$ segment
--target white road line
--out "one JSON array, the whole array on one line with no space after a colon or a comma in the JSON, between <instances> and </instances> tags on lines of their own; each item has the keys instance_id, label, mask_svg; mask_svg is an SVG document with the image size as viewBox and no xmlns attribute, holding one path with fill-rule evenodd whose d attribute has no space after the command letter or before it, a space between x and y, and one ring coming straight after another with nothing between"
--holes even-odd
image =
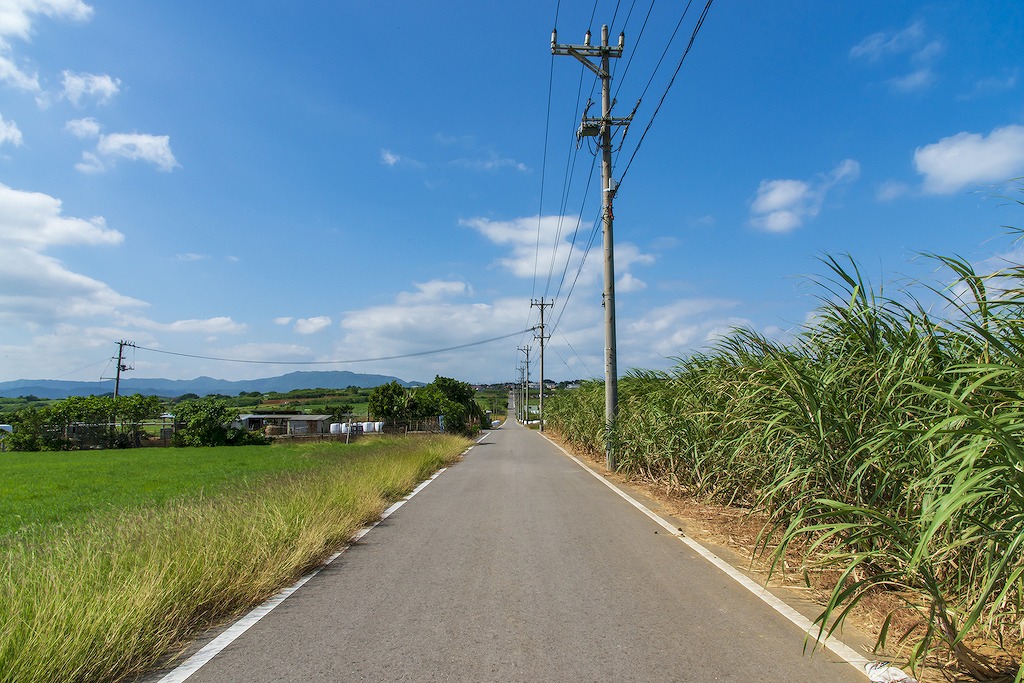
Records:
<instances>
[{"instance_id":1,"label":"white road line","mask_svg":"<svg viewBox=\"0 0 1024 683\"><path fill-rule=\"evenodd\" d=\"M812 639L822 644L867 677L866 666L872 662L858 653L852 648L833 636L823 637L818 628L813 622L773 594L766 588L743 573L696 541L682 534L677 528L615 485L598 472L555 442L545 436L547 440L586 471L603 483L613 491L707 560L800 629Z\"/></svg>"},{"instance_id":2,"label":"white road line","mask_svg":"<svg viewBox=\"0 0 1024 683\"><path fill-rule=\"evenodd\" d=\"M420 484L409 494L386 509L374 523L359 530L345 547L334 553L319 567L304 576L291 586L282 590L241 618L184 662L160 679L158 683L180 683L184 682L219 653L330 564L354 543L361 539L374 528L386 519L449 468L442 468ZM486 432L460 455L465 455L477 444L481 443L490 432Z\"/></svg>"}]
</instances>

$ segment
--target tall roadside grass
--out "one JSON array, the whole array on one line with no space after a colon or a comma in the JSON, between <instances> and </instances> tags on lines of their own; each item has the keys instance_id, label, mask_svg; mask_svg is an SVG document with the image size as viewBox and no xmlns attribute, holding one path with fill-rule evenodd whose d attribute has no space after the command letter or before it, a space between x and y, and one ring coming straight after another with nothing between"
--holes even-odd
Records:
<instances>
[{"instance_id":1,"label":"tall roadside grass","mask_svg":"<svg viewBox=\"0 0 1024 683\"><path fill-rule=\"evenodd\" d=\"M620 417L612 433L622 471L709 501L747 506L767 515L761 548L778 562L792 552L802 553L807 570L829 569L839 574L835 590L818 620L822 629L834 629L865 595L883 590L902 599L919 617L897 632L892 613L880 629L879 646L901 643L914 666L939 647L949 649L962 670L980 680L1024 677L1019 661L1024 625L1024 269L1017 265L980 275L962 258L933 256L955 279L952 287L926 292L940 295L940 318L925 310L912 290L891 297L867 284L853 261L826 257L820 308L790 343L775 342L749 330L737 330L704 353L682 360L669 372L635 371L620 383ZM547 414L552 427L576 448L597 451L604 436L602 384L592 383L550 401ZM981 639L1002 648L999 659L982 653Z\"/></svg>"},{"instance_id":2,"label":"tall roadside grass","mask_svg":"<svg viewBox=\"0 0 1024 683\"><path fill-rule=\"evenodd\" d=\"M263 600L314 567L390 504L435 470L454 461L469 442L451 435L416 439L382 439L352 447L334 444L313 446L331 451L317 455L334 460L320 469L278 478L208 499L182 501L97 517L91 522L70 527L39 528L30 534L0 538L0 682L113 681L144 671L183 644L189 636Z\"/></svg>"}]
</instances>

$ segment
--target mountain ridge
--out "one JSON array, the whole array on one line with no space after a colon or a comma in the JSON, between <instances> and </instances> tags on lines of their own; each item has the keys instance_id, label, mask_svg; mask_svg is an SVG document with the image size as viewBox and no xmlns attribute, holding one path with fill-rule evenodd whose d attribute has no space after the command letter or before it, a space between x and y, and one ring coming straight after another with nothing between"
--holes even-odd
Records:
<instances>
[{"instance_id":1,"label":"mountain ridge","mask_svg":"<svg viewBox=\"0 0 1024 683\"><path fill-rule=\"evenodd\" d=\"M371 388L394 381L406 387L423 386L422 382L409 382L393 376L342 371L296 371L285 375L247 380L225 380L202 376L188 380L173 380L161 378L122 378L120 385L121 395L142 394L171 398L191 393L201 396L216 394L235 396L242 392L286 392L298 389L333 388L343 389L352 386L363 388ZM0 397L8 398L31 395L48 399L62 399L71 396L82 396L112 394L114 386L113 380L87 382L58 380L36 380L21 379L0 382Z\"/></svg>"}]
</instances>

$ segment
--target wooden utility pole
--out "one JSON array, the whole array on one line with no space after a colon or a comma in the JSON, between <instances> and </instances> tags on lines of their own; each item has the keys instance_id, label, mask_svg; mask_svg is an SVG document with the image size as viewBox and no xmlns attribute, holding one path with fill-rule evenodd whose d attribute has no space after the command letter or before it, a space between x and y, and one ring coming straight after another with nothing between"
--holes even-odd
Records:
<instances>
[{"instance_id":1,"label":"wooden utility pole","mask_svg":"<svg viewBox=\"0 0 1024 683\"><path fill-rule=\"evenodd\" d=\"M607 469L612 472L618 468L611 438L617 418L617 374L614 278L613 201L617 186L612 176L612 129L617 126L627 126L632 116L618 119L612 117L610 59L622 57L624 34L620 33L617 46L608 45L608 25L602 25L600 46L590 45L591 33L587 31L583 45L561 45L557 43L557 31L552 31L551 42L552 55L572 55L600 78L602 85L602 115L598 118L583 117L576 137L597 136L602 153L602 175L604 282L603 299L605 330L605 415L606 425L605 448ZM591 57L599 58L599 62L592 61Z\"/></svg>"},{"instance_id":2,"label":"wooden utility pole","mask_svg":"<svg viewBox=\"0 0 1024 683\"><path fill-rule=\"evenodd\" d=\"M544 314L545 308L553 307L553 302L546 302L545 297L538 300L531 300L531 308L536 307L540 307L540 323L538 327L539 334L534 337L539 339L540 345L539 370L540 375L539 386L539 431L544 432L544 400L545 384L544 361L544 349L546 336L545 331Z\"/></svg>"}]
</instances>

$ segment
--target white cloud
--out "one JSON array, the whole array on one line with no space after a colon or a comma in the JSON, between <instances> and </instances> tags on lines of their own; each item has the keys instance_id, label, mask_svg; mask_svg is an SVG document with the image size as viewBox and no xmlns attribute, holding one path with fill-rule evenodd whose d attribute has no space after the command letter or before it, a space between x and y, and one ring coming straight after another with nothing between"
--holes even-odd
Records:
<instances>
[{"instance_id":1,"label":"white cloud","mask_svg":"<svg viewBox=\"0 0 1024 683\"><path fill-rule=\"evenodd\" d=\"M85 151L82 156L82 161L75 164L75 169L82 173L91 174L103 172L107 168L102 160L95 154Z\"/></svg>"},{"instance_id":2,"label":"white cloud","mask_svg":"<svg viewBox=\"0 0 1024 683\"><path fill-rule=\"evenodd\" d=\"M902 92L908 92L922 90L933 84L934 76L930 68L921 68L901 77L893 78L886 82L895 90Z\"/></svg>"},{"instance_id":3,"label":"white cloud","mask_svg":"<svg viewBox=\"0 0 1024 683\"><path fill-rule=\"evenodd\" d=\"M313 334L324 330L330 327L332 322L331 318L327 316L316 316L318 317L304 318L296 320L294 329L296 333L303 334Z\"/></svg>"},{"instance_id":4,"label":"white cloud","mask_svg":"<svg viewBox=\"0 0 1024 683\"><path fill-rule=\"evenodd\" d=\"M976 133L961 132L932 144L917 148L913 155L915 168L924 177L923 186L924 192L932 194L950 194L972 184L1005 181L1024 173L1024 125L1009 125L994 130L987 136Z\"/></svg>"},{"instance_id":5,"label":"white cloud","mask_svg":"<svg viewBox=\"0 0 1024 683\"><path fill-rule=\"evenodd\" d=\"M87 220L63 215L61 200L42 193L22 191L0 184L0 241L4 246L4 256L0 260L0 321L11 329L37 329L41 326L52 326L63 320L79 317L88 318L113 315L122 309L146 306L144 302L119 294L106 284L84 274L73 272L59 260L44 253L49 248L80 245L91 246L116 246L124 241L123 233L108 227L102 216Z\"/></svg>"},{"instance_id":6,"label":"white cloud","mask_svg":"<svg viewBox=\"0 0 1024 683\"><path fill-rule=\"evenodd\" d=\"M970 93L957 97L961 101L983 96L992 93L996 93L1015 89L1018 81L1019 69L1014 69L1002 76L994 77L990 77L978 80L974 85L973 89Z\"/></svg>"},{"instance_id":7,"label":"white cloud","mask_svg":"<svg viewBox=\"0 0 1024 683\"><path fill-rule=\"evenodd\" d=\"M0 81L17 89L37 93L41 91L38 77L17 65L14 58L10 38L16 38L26 41L30 40L35 16L40 15L53 19L88 20L92 14L92 8L79 0L8 0L0 4Z\"/></svg>"},{"instance_id":8,"label":"white cloud","mask_svg":"<svg viewBox=\"0 0 1024 683\"><path fill-rule=\"evenodd\" d=\"M759 185L756 197L751 206L751 225L768 232L781 233L789 232L801 226L807 220L817 216L829 191L838 184L852 182L858 178L860 173L859 163L851 159L846 159L827 174L820 176L813 182L791 179L764 180Z\"/></svg>"},{"instance_id":9,"label":"white cloud","mask_svg":"<svg viewBox=\"0 0 1024 683\"><path fill-rule=\"evenodd\" d=\"M866 59L873 62L896 55L909 54L911 58L919 62L931 60L938 56L944 48L942 41L928 38L923 22L919 21L899 31L893 32L879 32L868 36L850 50L850 57L856 59Z\"/></svg>"},{"instance_id":10,"label":"white cloud","mask_svg":"<svg viewBox=\"0 0 1024 683\"><path fill-rule=\"evenodd\" d=\"M103 217L95 217L88 220L62 216L62 201L43 193L20 191L0 183L0 241L7 247L14 245L38 251L59 245L87 244L91 245L106 244L117 245L124 240L123 234L107 227Z\"/></svg>"},{"instance_id":11,"label":"white cloud","mask_svg":"<svg viewBox=\"0 0 1024 683\"><path fill-rule=\"evenodd\" d=\"M309 360L314 357L314 352L308 347L295 344L277 343L245 343L238 345L211 350L210 355L221 357L264 362L269 361L290 361Z\"/></svg>"},{"instance_id":12,"label":"white cloud","mask_svg":"<svg viewBox=\"0 0 1024 683\"><path fill-rule=\"evenodd\" d=\"M110 101L120 90L120 80L105 74L98 75L87 73L78 74L65 70L63 74L63 96L72 102L75 106L79 106L84 96L92 96L100 104L104 104Z\"/></svg>"},{"instance_id":13,"label":"white cloud","mask_svg":"<svg viewBox=\"0 0 1024 683\"><path fill-rule=\"evenodd\" d=\"M192 262L204 260L208 260L209 256L205 254L201 254L190 252L186 253L182 253L176 255L177 260L187 262Z\"/></svg>"},{"instance_id":14,"label":"white cloud","mask_svg":"<svg viewBox=\"0 0 1024 683\"><path fill-rule=\"evenodd\" d=\"M17 37L27 41L31 36L32 15L42 15L52 19L62 18L83 21L91 18L93 11L91 7L80 0L9 0L0 4L0 37Z\"/></svg>"},{"instance_id":15,"label":"white cloud","mask_svg":"<svg viewBox=\"0 0 1024 683\"><path fill-rule=\"evenodd\" d=\"M567 277L571 278L580 267L590 226L580 226L578 217L568 216L535 216L502 221L494 221L484 218L460 219L460 224L475 229L496 245L511 247L511 254L498 260L499 264L518 277L529 278L550 272L558 278L568 262ZM616 244L616 270L619 275L625 275L633 264L647 265L654 262L654 256L643 253L634 245L624 242ZM598 255L590 254L580 276L580 284L590 284L599 279L601 272L600 242L598 239ZM578 229L585 231L577 239L575 247L571 244L571 235ZM541 245L542 258L537 260L537 242Z\"/></svg>"},{"instance_id":16,"label":"white cloud","mask_svg":"<svg viewBox=\"0 0 1024 683\"><path fill-rule=\"evenodd\" d=\"M82 274L73 272L57 259L24 246L9 247L0 263L0 320L14 328L20 326L34 327L55 324L62 319L79 317L86 318L115 314L121 308L146 306L144 302L119 294L103 282Z\"/></svg>"},{"instance_id":17,"label":"white cloud","mask_svg":"<svg viewBox=\"0 0 1024 683\"><path fill-rule=\"evenodd\" d=\"M414 159L394 153L387 149L382 149L380 154L381 164L390 167L394 167L399 166L418 169L424 168L424 164Z\"/></svg>"},{"instance_id":18,"label":"white cloud","mask_svg":"<svg viewBox=\"0 0 1024 683\"><path fill-rule=\"evenodd\" d=\"M625 273L618 281L616 284L616 293L629 293L641 291L647 288L647 283L637 278L630 273Z\"/></svg>"},{"instance_id":19,"label":"white cloud","mask_svg":"<svg viewBox=\"0 0 1024 683\"><path fill-rule=\"evenodd\" d=\"M878 32L867 37L850 50L850 59L860 59L873 63L905 57L911 70L904 75L888 79L887 83L893 90L904 93L925 89L935 81L935 76L931 66L944 50L945 46L942 40L930 37L923 23L919 21L897 32Z\"/></svg>"},{"instance_id":20,"label":"white cloud","mask_svg":"<svg viewBox=\"0 0 1024 683\"><path fill-rule=\"evenodd\" d=\"M0 41L0 81L14 88L31 92L39 92L41 89L37 75L33 74L28 74L16 65L12 58L4 53L4 45Z\"/></svg>"},{"instance_id":21,"label":"white cloud","mask_svg":"<svg viewBox=\"0 0 1024 683\"><path fill-rule=\"evenodd\" d=\"M911 188L905 183L894 181L887 181L879 186L876 191L876 199L884 202L891 201L907 194Z\"/></svg>"},{"instance_id":22,"label":"white cloud","mask_svg":"<svg viewBox=\"0 0 1024 683\"><path fill-rule=\"evenodd\" d=\"M64 128L77 137L82 138L89 138L98 137L100 133L101 127L98 121L94 118L90 117L76 119L67 121Z\"/></svg>"},{"instance_id":23,"label":"white cloud","mask_svg":"<svg viewBox=\"0 0 1024 683\"><path fill-rule=\"evenodd\" d=\"M747 320L735 317L722 316L722 312L737 305L736 301L710 298L706 299L683 299L649 310L641 317L624 321L621 344L626 354L633 356L633 364L655 362L660 359L681 355L686 350L701 346L734 328L751 324Z\"/></svg>"},{"instance_id":24,"label":"white cloud","mask_svg":"<svg viewBox=\"0 0 1024 683\"><path fill-rule=\"evenodd\" d=\"M486 158L480 158L476 159L462 158L454 160L452 164L462 168L477 171L493 171L506 168L510 168L520 172L528 172L529 168L525 164L510 158L505 158L499 157L496 153L492 153Z\"/></svg>"},{"instance_id":25,"label":"white cloud","mask_svg":"<svg viewBox=\"0 0 1024 683\"><path fill-rule=\"evenodd\" d=\"M413 293L407 292L400 292L395 300L401 305L406 305L418 303L439 301L449 297L473 293L472 289L467 283L459 281L434 280L424 283L413 283L417 291Z\"/></svg>"},{"instance_id":26,"label":"white cloud","mask_svg":"<svg viewBox=\"0 0 1024 683\"><path fill-rule=\"evenodd\" d=\"M14 121L7 121L0 114L0 144L8 143L17 147L22 145L23 141L23 137L21 132L17 125Z\"/></svg>"},{"instance_id":27,"label":"white cloud","mask_svg":"<svg viewBox=\"0 0 1024 683\"><path fill-rule=\"evenodd\" d=\"M162 323L144 318L126 318L126 322L139 329L158 332L181 333L220 334L242 334L248 329L246 324L235 322L230 316L219 316L206 319L191 319L175 321L170 323Z\"/></svg>"},{"instance_id":28,"label":"white cloud","mask_svg":"<svg viewBox=\"0 0 1024 683\"><path fill-rule=\"evenodd\" d=\"M285 326L289 325L293 319L292 317L278 317L273 319L274 324Z\"/></svg>"},{"instance_id":29,"label":"white cloud","mask_svg":"<svg viewBox=\"0 0 1024 683\"><path fill-rule=\"evenodd\" d=\"M104 156L110 158L117 157L148 162L153 164L163 171L170 171L179 166L170 148L169 137L135 133L114 133L101 137L96 150Z\"/></svg>"}]
</instances>

